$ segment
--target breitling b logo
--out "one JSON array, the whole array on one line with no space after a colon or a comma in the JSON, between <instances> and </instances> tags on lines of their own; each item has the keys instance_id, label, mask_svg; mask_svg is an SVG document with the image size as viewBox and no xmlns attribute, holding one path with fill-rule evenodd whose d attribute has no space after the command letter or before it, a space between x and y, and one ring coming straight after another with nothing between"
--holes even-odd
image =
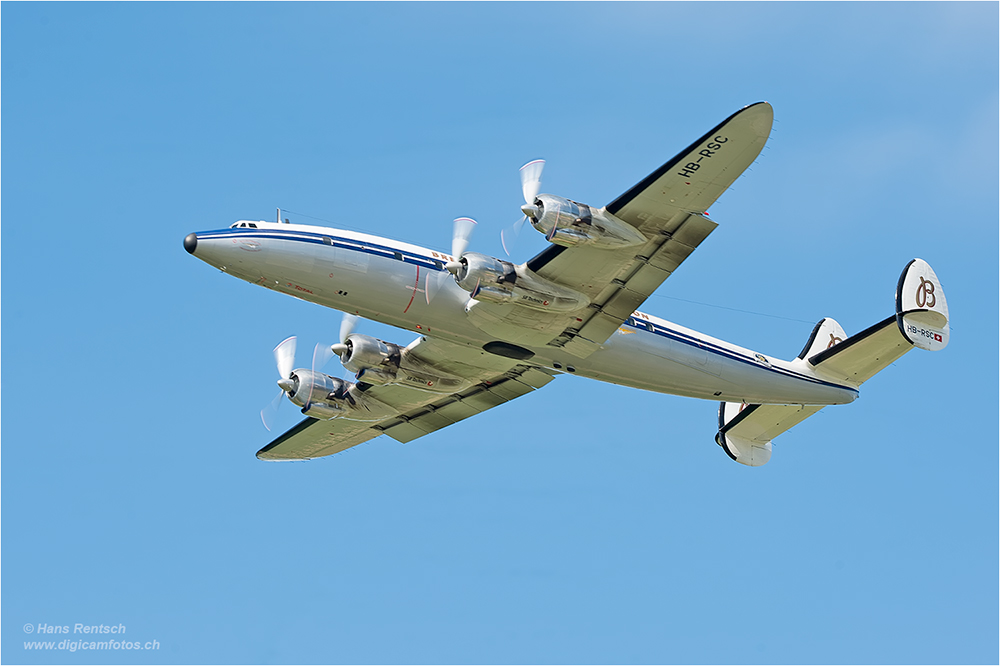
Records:
<instances>
[{"instance_id":1,"label":"breitling b logo","mask_svg":"<svg viewBox=\"0 0 1000 666\"><path fill-rule=\"evenodd\" d=\"M934 283L920 276L920 283L916 290L916 302L919 307L933 308L936 304L935 287Z\"/></svg>"},{"instance_id":2,"label":"breitling b logo","mask_svg":"<svg viewBox=\"0 0 1000 666\"><path fill-rule=\"evenodd\" d=\"M830 340L828 344L827 349L831 348L837 344L843 342L843 339L835 336L833 333L830 333Z\"/></svg>"}]
</instances>

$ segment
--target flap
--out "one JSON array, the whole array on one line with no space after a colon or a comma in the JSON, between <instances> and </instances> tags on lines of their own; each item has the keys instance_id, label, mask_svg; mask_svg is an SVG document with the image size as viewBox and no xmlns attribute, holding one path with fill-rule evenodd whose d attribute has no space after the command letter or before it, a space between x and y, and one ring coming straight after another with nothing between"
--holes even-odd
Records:
<instances>
[{"instance_id":1,"label":"flap","mask_svg":"<svg viewBox=\"0 0 1000 666\"><path fill-rule=\"evenodd\" d=\"M531 392L553 380L555 374L551 371L527 366L519 366L494 382L486 382L375 425L376 429L403 443L408 442Z\"/></svg>"}]
</instances>

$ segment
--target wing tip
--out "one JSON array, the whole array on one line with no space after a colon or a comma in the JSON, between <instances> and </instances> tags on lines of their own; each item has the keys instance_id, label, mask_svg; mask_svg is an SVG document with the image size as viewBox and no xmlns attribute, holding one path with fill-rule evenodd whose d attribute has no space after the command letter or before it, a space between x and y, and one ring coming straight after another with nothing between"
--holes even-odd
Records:
<instances>
[{"instance_id":1,"label":"wing tip","mask_svg":"<svg viewBox=\"0 0 1000 666\"><path fill-rule=\"evenodd\" d=\"M298 457L278 456L269 454L268 447L264 447L255 454L255 457L259 460L267 462L288 462L307 461L313 459L309 457Z\"/></svg>"}]
</instances>

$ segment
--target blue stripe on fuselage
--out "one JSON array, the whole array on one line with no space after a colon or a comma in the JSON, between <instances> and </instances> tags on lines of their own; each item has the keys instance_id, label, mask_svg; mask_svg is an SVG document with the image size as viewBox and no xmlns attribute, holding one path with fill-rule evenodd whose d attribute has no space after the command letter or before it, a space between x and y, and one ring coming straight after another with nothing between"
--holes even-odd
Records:
<instances>
[{"instance_id":1,"label":"blue stripe on fuselage","mask_svg":"<svg viewBox=\"0 0 1000 666\"><path fill-rule=\"evenodd\" d=\"M630 317L623 322L623 326L633 329L640 333L651 333L689 346L698 348L726 359L737 361L761 370L767 370L783 376L807 381L824 386L848 390L858 394L857 390L851 387L830 382L782 368L763 365L753 357L740 354L712 343L650 321L645 321L638 323L634 317Z\"/></svg>"},{"instance_id":2,"label":"blue stripe on fuselage","mask_svg":"<svg viewBox=\"0 0 1000 666\"><path fill-rule=\"evenodd\" d=\"M404 262L439 271L444 271L443 261L396 247L320 233L291 230L240 228L231 228L223 230L197 233L199 239L224 238L234 236L245 238L263 238L304 242L351 250L371 255L392 259L396 253L402 256ZM650 321L639 323L631 316L621 324L638 332L651 333L689 346L698 348L723 358L740 362L758 369L767 370L783 376L802 380L824 386L848 390L858 393L856 389L781 368L763 365L753 357L740 354L712 343ZM330 239L330 243L324 242L324 238Z\"/></svg>"},{"instance_id":3,"label":"blue stripe on fuselage","mask_svg":"<svg viewBox=\"0 0 1000 666\"><path fill-rule=\"evenodd\" d=\"M294 241L323 245L330 247L352 250L370 255L393 259L395 254L399 254L404 262L443 272L445 259L437 259L400 248L327 234L294 230L255 229L249 228L236 228L214 231L197 233L198 238L207 240L232 237L249 238L259 238ZM323 238L331 239L328 244Z\"/></svg>"}]
</instances>

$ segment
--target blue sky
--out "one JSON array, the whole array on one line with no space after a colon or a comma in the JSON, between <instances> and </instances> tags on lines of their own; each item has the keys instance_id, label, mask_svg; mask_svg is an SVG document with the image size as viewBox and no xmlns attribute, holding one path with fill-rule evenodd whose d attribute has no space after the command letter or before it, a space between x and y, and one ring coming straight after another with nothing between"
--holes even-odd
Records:
<instances>
[{"instance_id":1,"label":"blue sky","mask_svg":"<svg viewBox=\"0 0 1000 666\"><path fill-rule=\"evenodd\" d=\"M998 7L997 3L553 4L2 4L2 658L5 663L545 662L966 663L998 660L997 286L998 264ZM448 247L452 218L467 214L480 220L472 249L501 254L499 232L519 217L518 166L540 156L548 160L543 190L600 206L617 196L733 111L761 99L774 104L776 127L761 158L710 211L720 226L642 310L774 356L795 357L818 319L832 315L852 334L892 313L896 277L913 256L928 260L942 280L952 312L952 343L943 353L912 352L864 386L858 402L822 412L779 438L770 464L755 470L732 463L714 442L717 405L561 376L543 391L404 446L384 437L336 457L300 464L262 464L252 454L269 440L257 414L275 393L272 347L292 333L306 349L338 329L340 314L225 277L182 250L184 234L272 216L279 205L294 222L320 221L437 248ZM24 649L25 625L125 624L127 639L159 642L161 649L138 652L37 652ZM523 261L546 245L527 227L514 255ZM362 322L360 331L406 344L413 335ZM286 405L281 428L297 420Z\"/></svg>"}]
</instances>

